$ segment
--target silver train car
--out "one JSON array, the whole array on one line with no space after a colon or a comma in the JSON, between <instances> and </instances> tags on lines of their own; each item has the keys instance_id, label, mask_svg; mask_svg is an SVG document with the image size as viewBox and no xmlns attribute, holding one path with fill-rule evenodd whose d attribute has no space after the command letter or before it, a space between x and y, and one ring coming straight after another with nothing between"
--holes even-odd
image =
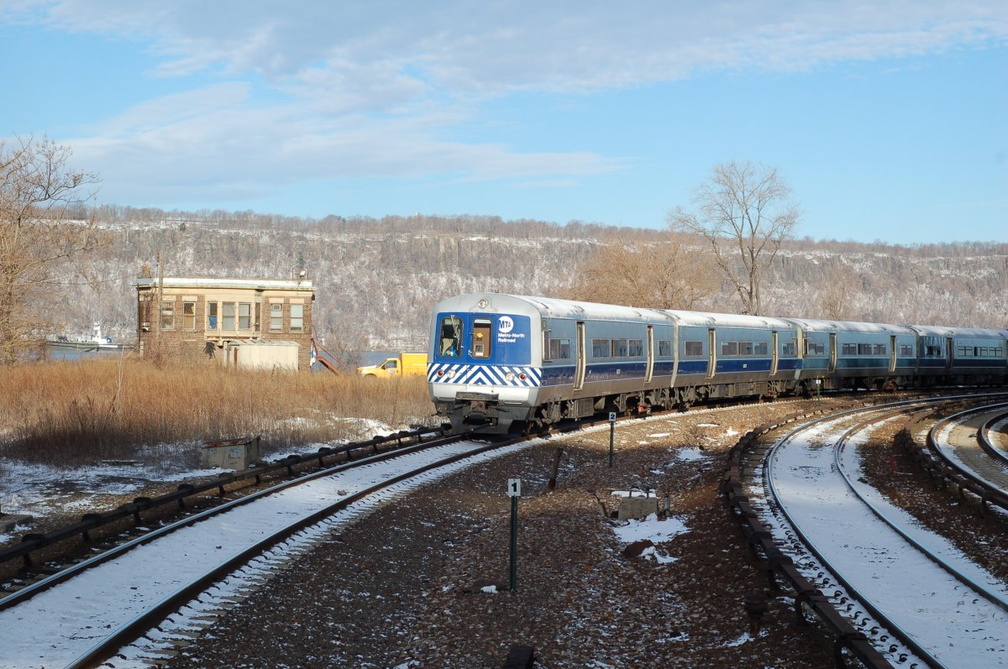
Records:
<instances>
[{"instance_id":1,"label":"silver train car","mask_svg":"<svg viewBox=\"0 0 1008 669\"><path fill-rule=\"evenodd\" d=\"M1003 386L1008 378L1008 331L896 325L646 309L518 295L478 293L444 299L433 308L427 376L430 394L438 415L451 421L453 431L496 434L540 428L600 413L645 413L654 408L684 408L698 402L743 397L773 397L830 390L862 388L872 390L943 385Z\"/></svg>"}]
</instances>

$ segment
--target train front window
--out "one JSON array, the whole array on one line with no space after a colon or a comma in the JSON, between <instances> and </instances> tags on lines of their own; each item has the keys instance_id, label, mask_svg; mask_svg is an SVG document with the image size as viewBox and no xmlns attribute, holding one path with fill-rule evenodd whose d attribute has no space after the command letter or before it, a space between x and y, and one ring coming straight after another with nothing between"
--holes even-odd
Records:
<instances>
[{"instance_id":1,"label":"train front window","mask_svg":"<svg viewBox=\"0 0 1008 669\"><path fill-rule=\"evenodd\" d=\"M489 319L475 319L473 322L473 343L471 352L472 358L489 358L491 354L491 340L492 324Z\"/></svg>"},{"instance_id":2,"label":"train front window","mask_svg":"<svg viewBox=\"0 0 1008 669\"><path fill-rule=\"evenodd\" d=\"M462 348L463 324L461 318L454 316L444 316L441 321L439 332L438 351L439 355L447 357L460 357Z\"/></svg>"}]
</instances>

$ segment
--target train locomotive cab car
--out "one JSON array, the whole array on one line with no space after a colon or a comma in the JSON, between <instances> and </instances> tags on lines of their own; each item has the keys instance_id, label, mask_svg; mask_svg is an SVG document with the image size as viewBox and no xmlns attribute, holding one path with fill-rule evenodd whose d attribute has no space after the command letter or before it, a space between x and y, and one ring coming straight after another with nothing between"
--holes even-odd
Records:
<instances>
[{"instance_id":1,"label":"train locomotive cab car","mask_svg":"<svg viewBox=\"0 0 1008 669\"><path fill-rule=\"evenodd\" d=\"M430 395L438 415L450 418L453 432L474 431L490 434L512 432L592 415L597 411L639 411L667 396L673 370L673 321L665 312L545 298L482 293L449 298L434 306L428 376Z\"/></svg>"},{"instance_id":2,"label":"train locomotive cab car","mask_svg":"<svg viewBox=\"0 0 1008 669\"><path fill-rule=\"evenodd\" d=\"M453 431L458 432L474 428L496 428L524 418L529 406L534 405L541 379L541 361L533 358L533 333L539 334L539 323L534 312L528 305L509 297L487 294L462 296L442 301L435 307L431 336L431 348L427 372L430 395L438 414L451 417Z\"/></svg>"}]
</instances>

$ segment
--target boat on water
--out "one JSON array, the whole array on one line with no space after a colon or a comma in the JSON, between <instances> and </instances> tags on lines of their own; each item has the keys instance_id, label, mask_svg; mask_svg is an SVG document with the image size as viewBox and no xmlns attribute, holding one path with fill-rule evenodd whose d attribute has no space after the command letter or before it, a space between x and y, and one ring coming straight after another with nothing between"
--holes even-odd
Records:
<instances>
[{"instance_id":1,"label":"boat on water","mask_svg":"<svg viewBox=\"0 0 1008 669\"><path fill-rule=\"evenodd\" d=\"M124 344L114 342L112 338L102 335L100 323L92 325L92 333L90 337L73 338L63 335L47 338L47 344L50 348L83 351L115 351L122 350L129 347Z\"/></svg>"}]
</instances>

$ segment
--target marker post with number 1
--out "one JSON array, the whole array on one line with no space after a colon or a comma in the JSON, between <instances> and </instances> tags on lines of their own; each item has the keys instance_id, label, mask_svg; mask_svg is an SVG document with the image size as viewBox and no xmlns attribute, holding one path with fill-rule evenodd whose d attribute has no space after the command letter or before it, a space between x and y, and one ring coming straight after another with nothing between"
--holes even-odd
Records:
<instances>
[{"instance_id":1,"label":"marker post with number 1","mask_svg":"<svg viewBox=\"0 0 1008 669\"><path fill-rule=\"evenodd\" d=\"M507 488L507 492L511 500L511 522L510 545L509 584L509 592L516 592L517 568L517 562L518 500L521 495L521 480L516 478L514 479L508 479Z\"/></svg>"},{"instance_id":2,"label":"marker post with number 1","mask_svg":"<svg viewBox=\"0 0 1008 669\"><path fill-rule=\"evenodd\" d=\"M610 412L609 415L610 428L609 445L609 460L608 464L611 469L613 467L614 453L614 431L617 418L616 412Z\"/></svg>"}]
</instances>

